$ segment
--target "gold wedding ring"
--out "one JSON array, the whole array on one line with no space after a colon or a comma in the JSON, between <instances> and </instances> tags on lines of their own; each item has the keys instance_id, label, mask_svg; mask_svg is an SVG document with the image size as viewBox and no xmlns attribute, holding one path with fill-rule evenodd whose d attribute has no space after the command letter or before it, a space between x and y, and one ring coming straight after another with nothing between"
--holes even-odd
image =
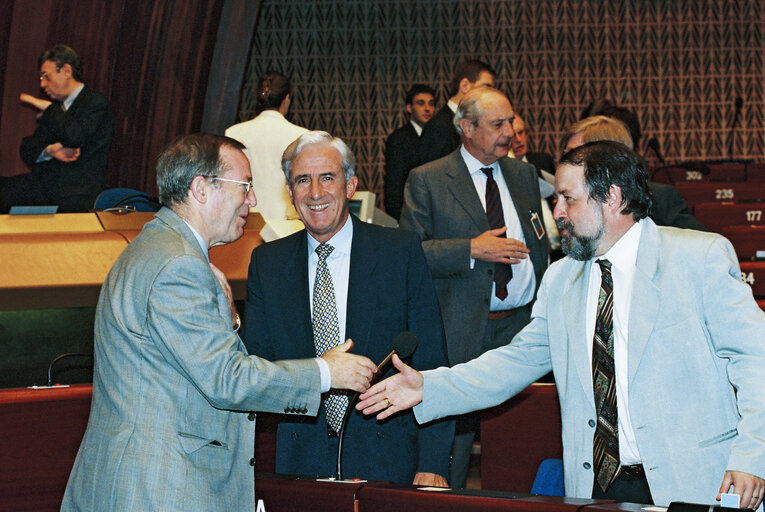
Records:
<instances>
[{"instance_id":1,"label":"gold wedding ring","mask_svg":"<svg viewBox=\"0 0 765 512\"><path fill-rule=\"evenodd\" d=\"M388 398L384 398L384 402L385 401L387 405L386 408L391 406L391 403L389 399Z\"/></svg>"}]
</instances>

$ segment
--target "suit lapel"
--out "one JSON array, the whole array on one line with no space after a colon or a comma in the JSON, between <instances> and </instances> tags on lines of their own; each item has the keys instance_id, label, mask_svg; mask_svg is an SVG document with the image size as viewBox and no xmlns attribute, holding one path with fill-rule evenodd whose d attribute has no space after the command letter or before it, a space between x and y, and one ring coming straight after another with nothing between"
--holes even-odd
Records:
<instances>
[{"instance_id":1,"label":"suit lapel","mask_svg":"<svg viewBox=\"0 0 765 512\"><path fill-rule=\"evenodd\" d=\"M569 284L562 296L561 302L562 308L562 318L566 326L568 354L576 371L585 393L590 403L594 403L590 355L587 350L588 344L586 338L586 300L589 277L589 266L584 262L576 262L569 275Z\"/></svg>"},{"instance_id":2,"label":"suit lapel","mask_svg":"<svg viewBox=\"0 0 765 512\"><path fill-rule=\"evenodd\" d=\"M307 319L307 322L297 322L293 324L296 330L295 343L306 343L305 351L315 353L315 348L313 337L310 303L313 291L309 289L308 266L308 248L306 231L302 230L294 238L294 242L288 249L284 266L285 275L280 284L283 288L284 304L295 304L294 311L294 318Z\"/></svg>"},{"instance_id":3,"label":"suit lapel","mask_svg":"<svg viewBox=\"0 0 765 512\"><path fill-rule=\"evenodd\" d=\"M450 180L447 187L455 199L464 209L480 231L483 232L489 229L488 222L485 211L481 203L472 179L461 155L459 148L449 156L450 164L445 173Z\"/></svg>"},{"instance_id":4,"label":"suit lapel","mask_svg":"<svg viewBox=\"0 0 765 512\"><path fill-rule=\"evenodd\" d=\"M647 218L643 223L636 264L636 269L633 282L628 331L628 362L629 384L633 381L646 346L659 314L659 290L654 280L658 271L659 259L659 244L658 231L654 223Z\"/></svg>"},{"instance_id":5,"label":"suit lapel","mask_svg":"<svg viewBox=\"0 0 765 512\"><path fill-rule=\"evenodd\" d=\"M366 340L370 339L375 310L377 309L377 293L370 292L369 288L375 286L375 268L378 262L374 241L369 237L368 227L352 215L353 231L348 290L348 297L346 315L346 338L351 337L356 345L353 353L366 353Z\"/></svg>"}]
</instances>

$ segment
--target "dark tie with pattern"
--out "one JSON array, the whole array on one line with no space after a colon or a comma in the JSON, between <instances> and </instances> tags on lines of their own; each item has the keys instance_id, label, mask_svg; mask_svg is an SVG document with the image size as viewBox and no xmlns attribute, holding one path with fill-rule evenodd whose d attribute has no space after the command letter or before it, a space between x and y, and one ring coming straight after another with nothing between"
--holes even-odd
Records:
<instances>
[{"instance_id":1,"label":"dark tie with pattern","mask_svg":"<svg viewBox=\"0 0 765 512\"><path fill-rule=\"evenodd\" d=\"M593 385L597 424L593 442L594 472L596 481L604 492L615 479L619 466L618 419L614 357L613 306L613 281L611 271L612 264L604 258L597 261L601 269L602 277L598 300L596 323L593 344Z\"/></svg>"},{"instance_id":2,"label":"dark tie with pattern","mask_svg":"<svg viewBox=\"0 0 765 512\"><path fill-rule=\"evenodd\" d=\"M336 306L334 290L330 273L326 262L327 258L335 248L326 243L321 243L315 250L318 256L318 261L313 292L313 310L312 321L314 340L317 355L320 356L340 343L339 325ZM348 395L338 390L331 390L326 394L325 401L328 425L333 431L339 432L343 416L348 405Z\"/></svg>"},{"instance_id":3,"label":"dark tie with pattern","mask_svg":"<svg viewBox=\"0 0 765 512\"><path fill-rule=\"evenodd\" d=\"M491 229L497 229L505 226L504 215L501 201L497 184L492 175L493 169L488 167L480 169L487 177L487 182L485 198L486 200L486 212L489 225ZM508 296L507 285L514 275L510 264L496 263L494 271L495 294L500 300L504 300Z\"/></svg>"}]
</instances>

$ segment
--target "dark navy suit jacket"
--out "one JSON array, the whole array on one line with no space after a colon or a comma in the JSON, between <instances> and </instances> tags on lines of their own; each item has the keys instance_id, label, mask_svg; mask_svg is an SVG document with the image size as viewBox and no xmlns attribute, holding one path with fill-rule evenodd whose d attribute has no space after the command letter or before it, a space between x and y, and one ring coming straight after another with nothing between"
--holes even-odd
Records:
<instances>
[{"instance_id":1,"label":"dark navy suit jacket","mask_svg":"<svg viewBox=\"0 0 765 512\"><path fill-rule=\"evenodd\" d=\"M377 364L388 355L393 337L405 330L413 332L419 339L417 350L407 363L420 370L446 365L445 345L440 314L432 281L418 237L412 233L366 224L353 217L353 230L345 337L354 340L353 352L367 356ZM285 238L259 246L253 252L249 271L246 310L246 345L249 352L271 360L315 357L309 302L307 236L304 230ZM453 436L453 421L438 422L418 427L410 410L379 422L373 416L365 417L355 410L351 413L345 432L343 467L343 477L411 483L416 472L429 472L447 476L449 455ZM276 472L327 477L334 474L335 458L329 447L325 411L323 405L317 418L282 417L277 434ZM384 377L394 373L390 369Z\"/></svg>"}]
</instances>

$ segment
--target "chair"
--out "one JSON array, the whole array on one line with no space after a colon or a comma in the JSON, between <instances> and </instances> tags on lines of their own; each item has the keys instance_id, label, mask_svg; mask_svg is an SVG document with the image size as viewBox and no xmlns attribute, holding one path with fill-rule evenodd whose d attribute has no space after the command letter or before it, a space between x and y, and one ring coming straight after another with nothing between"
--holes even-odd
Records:
<instances>
[{"instance_id":1,"label":"chair","mask_svg":"<svg viewBox=\"0 0 765 512\"><path fill-rule=\"evenodd\" d=\"M564 490L563 467L562 459L554 458L550 458L542 461L539 467L531 490L531 494L536 494L550 496L565 496Z\"/></svg>"},{"instance_id":2,"label":"chair","mask_svg":"<svg viewBox=\"0 0 765 512\"><path fill-rule=\"evenodd\" d=\"M95 200L93 208L96 211L127 211L154 212L158 211L161 206L158 201L151 197L148 193L134 189L133 188L113 188L102 191Z\"/></svg>"}]
</instances>

